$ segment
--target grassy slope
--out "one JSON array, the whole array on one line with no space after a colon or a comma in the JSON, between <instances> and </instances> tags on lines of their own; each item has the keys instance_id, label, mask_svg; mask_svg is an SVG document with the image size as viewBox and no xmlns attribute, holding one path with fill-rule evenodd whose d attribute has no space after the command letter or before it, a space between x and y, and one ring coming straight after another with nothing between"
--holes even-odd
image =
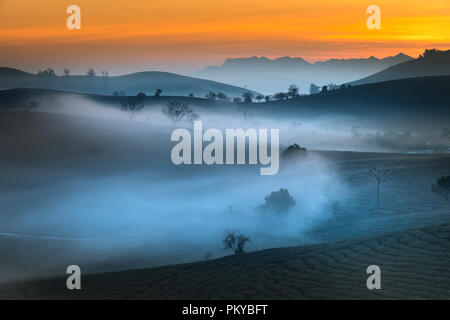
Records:
<instances>
[{"instance_id":1,"label":"grassy slope","mask_svg":"<svg viewBox=\"0 0 450 320\"><path fill-rule=\"evenodd\" d=\"M447 88L450 81L450 76L437 76L435 77L426 77L405 79L381 82L328 91L328 92L311 95L301 96L295 99L277 101L261 104L253 104L252 108L266 111L275 110L307 114L347 114L371 116L378 114L385 116L387 112L391 114L419 114L433 116L450 113L448 102L450 99L450 92Z\"/></svg>"},{"instance_id":2,"label":"grassy slope","mask_svg":"<svg viewBox=\"0 0 450 320\"><path fill-rule=\"evenodd\" d=\"M247 89L214 81L201 79L165 72L142 72L119 76L113 76L105 78L101 76L90 77L83 75L46 77L22 72L22 71L9 68L4 68L0 67L0 89L19 88L36 88L96 94L112 95L114 91L123 91L128 95L135 95L140 92L144 92L148 94L153 94L157 88L163 89L163 94L168 95L182 95L187 96L190 92L198 96L203 96L210 91L221 92L233 96L241 96Z\"/></svg>"},{"instance_id":3,"label":"grassy slope","mask_svg":"<svg viewBox=\"0 0 450 320\"><path fill-rule=\"evenodd\" d=\"M83 298L174 299L345 299L450 299L450 223L418 229L414 229L367 239L348 240L330 244L324 244L266 250L197 263L101 274L87 275L83 278L83 290L76 292L65 289L65 278L57 278L12 285L1 290L0 298L53 298L60 299ZM366 267L373 264L381 266L382 290L371 291L366 288Z\"/></svg>"},{"instance_id":4,"label":"grassy slope","mask_svg":"<svg viewBox=\"0 0 450 320\"><path fill-rule=\"evenodd\" d=\"M420 58L398 64L369 76L356 81L350 82L351 85L359 85L378 82L415 77L419 77L443 75L450 75L450 50L447 50L434 55L431 55L424 58Z\"/></svg>"},{"instance_id":5,"label":"grassy slope","mask_svg":"<svg viewBox=\"0 0 450 320\"><path fill-rule=\"evenodd\" d=\"M329 91L325 93L304 96L294 99L264 103L244 104L240 106L255 111L283 113L310 114L341 114L368 115L381 114L385 116L387 111L391 114L401 114L405 115L410 113L434 116L448 115L450 111L448 103L450 99L450 92L447 88L450 81L450 76L438 76L395 80ZM111 105L119 106L126 98L113 96L70 93L66 92L37 89L14 89L0 91L0 106L16 108L28 108L33 100L47 105L50 101L54 104L64 102L63 96L80 96L94 101ZM212 105L207 99L198 98L163 96L159 97L147 96L145 105L159 104L174 98L190 104L203 105ZM223 102L217 101L214 105L234 105L230 102Z\"/></svg>"}]
</instances>

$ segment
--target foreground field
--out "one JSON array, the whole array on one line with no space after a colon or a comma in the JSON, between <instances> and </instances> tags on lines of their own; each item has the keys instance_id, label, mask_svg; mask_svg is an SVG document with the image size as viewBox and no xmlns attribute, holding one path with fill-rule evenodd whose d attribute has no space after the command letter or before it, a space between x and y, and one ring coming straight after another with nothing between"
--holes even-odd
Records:
<instances>
[{"instance_id":1,"label":"foreground field","mask_svg":"<svg viewBox=\"0 0 450 320\"><path fill-rule=\"evenodd\" d=\"M5 286L0 293L0 298L63 299L114 299L118 298L133 299L386 299L450 299L450 223L415 229L361 240L349 240L335 243L272 249L196 263L128 271L89 275L83 278L81 291L70 291L65 288L65 278L58 278ZM381 290L368 290L366 286L366 268L373 263L381 267Z\"/></svg>"},{"instance_id":2,"label":"foreground field","mask_svg":"<svg viewBox=\"0 0 450 320\"><path fill-rule=\"evenodd\" d=\"M252 239L246 248L248 252L259 252L264 249L330 243L441 224L450 223L450 214L443 198L431 192L430 185L440 177L449 175L450 154L401 154L324 151L309 151L306 158L294 163L281 162L279 174L271 177L260 176L258 166L174 166L170 160L170 140L171 124L153 113L149 121L139 121L126 115L101 112L83 115L36 112L0 112L0 168L0 272L0 290L3 283L59 276L64 276L67 265L80 265L84 275L202 261L207 255L216 258L230 254L223 249L222 240L225 230L240 231ZM297 202L289 214L280 217L261 213L258 209L268 193L286 187ZM376 181L368 172L374 166L390 171L381 184L379 206L376 197ZM282 131L282 144L289 144L288 134Z\"/></svg>"}]
</instances>

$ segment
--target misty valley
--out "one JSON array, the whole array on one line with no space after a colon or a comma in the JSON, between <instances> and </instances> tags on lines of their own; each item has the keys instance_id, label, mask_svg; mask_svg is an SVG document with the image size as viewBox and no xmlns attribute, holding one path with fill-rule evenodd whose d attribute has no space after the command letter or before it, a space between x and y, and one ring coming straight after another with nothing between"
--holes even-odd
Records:
<instances>
[{"instance_id":1,"label":"misty valley","mask_svg":"<svg viewBox=\"0 0 450 320\"><path fill-rule=\"evenodd\" d=\"M69 265L79 266L87 280L81 294L95 298L104 296L158 298L274 298L372 297L403 298L414 288L414 298L442 297L448 288L448 253L450 173L449 75L402 78L363 84L324 88L318 93L300 94L296 86L290 86L284 95L263 95L243 88L201 80L151 73L135 74L105 79L94 75L79 76L31 75L8 69L0 74L0 199L0 285L10 289L0 291L0 297L45 296L71 297L71 292L59 286ZM380 264L384 288L374 293L365 288L367 266ZM449 57L448 51L402 63L425 63L436 55ZM6 87L13 82L17 88Z\"/></svg>"}]
</instances>

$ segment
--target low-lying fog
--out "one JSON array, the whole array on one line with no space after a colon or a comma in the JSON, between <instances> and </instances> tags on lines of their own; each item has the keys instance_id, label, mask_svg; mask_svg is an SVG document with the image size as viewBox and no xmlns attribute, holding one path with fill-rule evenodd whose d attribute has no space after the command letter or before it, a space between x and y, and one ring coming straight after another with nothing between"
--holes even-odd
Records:
<instances>
[{"instance_id":1,"label":"low-lying fog","mask_svg":"<svg viewBox=\"0 0 450 320\"><path fill-rule=\"evenodd\" d=\"M434 223L449 220L442 200L430 192L430 184L442 175L449 175L448 155L388 155L322 152L308 152L308 157L288 162L281 159L279 174L271 176L259 175L260 165L185 165L177 166L171 163L170 152L175 143L170 143L170 135L175 126L156 108L132 114L85 100L73 99L64 103L64 107L43 106L39 112L13 112L0 114L0 144L2 150L0 182L0 268L0 281L23 277L64 274L66 265L78 263L87 273L201 260L208 256L217 257L232 253L223 249L221 241L226 231L238 231L250 237L251 241L245 248L250 251L274 247L336 240ZM205 128L280 128L281 151L294 142L311 150L341 150L418 152L430 150L448 150L448 130L446 135L445 126L422 126L395 128L343 115L308 119L270 118L251 113L246 115L235 109L219 113L193 106ZM288 213L281 216L260 211L266 195L286 187L297 205ZM379 209L376 203L376 185L368 170L374 165L391 171L382 183ZM176 127L190 128L190 122L180 122Z\"/></svg>"}]
</instances>

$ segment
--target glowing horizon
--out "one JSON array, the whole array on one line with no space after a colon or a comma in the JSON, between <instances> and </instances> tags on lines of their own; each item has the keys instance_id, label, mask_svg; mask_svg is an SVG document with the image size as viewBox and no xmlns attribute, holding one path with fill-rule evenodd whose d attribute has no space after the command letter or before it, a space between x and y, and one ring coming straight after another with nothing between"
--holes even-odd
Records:
<instances>
[{"instance_id":1,"label":"glowing horizon","mask_svg":"<svg viewBox=\"0 0 450 320\"><path fill-rule=\"evenodd\" d=\"M312 3L294 0L267 0L263 3L257 0L223 0L212 3L205 0L169 0L162 2L135 1L79 0L45 0L38 2L23 0L0 0L0 58L2 66L10 66L32 71L49 66L59 70L66 66L79 73L91 66L109 70L114 74L143 70L164 70L188 73L210 64L220 64L227 58L258 56L273 58L284 56L301 57L311 62L333 58L366 58L372 55L379 58L395 55L401 52L416 57L427 48L450 49L450 0L437 0L427 4L417 0L402 0L395 4L386 0L375 1L381 9L382 30L369 30L366 26L366 8L371 2L356 0L344 0L339 3L330 4L322 0L317 0ZM64 24L67 18L66 7L72 4L80 5L82 12L82 30L68 30Z\"/></svg>"}]
</instances>

